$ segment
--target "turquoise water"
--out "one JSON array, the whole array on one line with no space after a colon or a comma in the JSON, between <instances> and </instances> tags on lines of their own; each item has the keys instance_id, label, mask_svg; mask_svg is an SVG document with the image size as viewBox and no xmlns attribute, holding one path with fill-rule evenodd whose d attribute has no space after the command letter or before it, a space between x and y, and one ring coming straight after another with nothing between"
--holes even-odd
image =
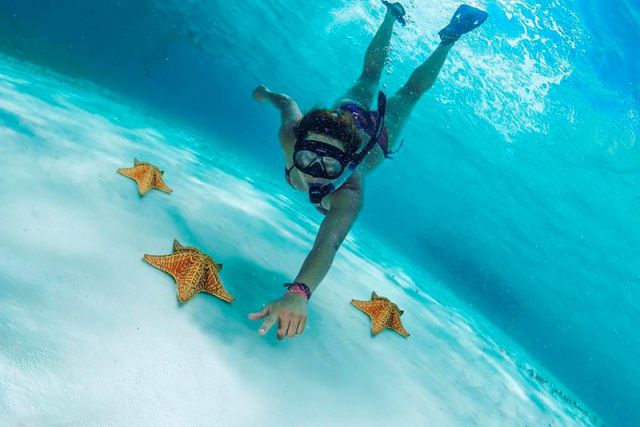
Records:
<instances>
[{"instance_id":1,"label":"turquoise water","mask_svg":"<svg viewBox=\"0 0 640 427\"><path fill-rule=\"evenodd\" d=\"M0 423L4 425L254 425L257 419L264 425L421 425L428 420L437 425L538 425L599 425L597 416L519 348L472 309L447 292L444 284L361 227L348 238L322 290L314 295L307 332L295 342L278 342L273 335L260 339L256 324L245 317L281 292L281 285L304 257L317 227L317 212L310 206L299 207L285 184L270 177L271 171L224 147L224 140L200 137L196 132L171 126L169 120L147 116L91 85L64 80L41 69L26 66L3 57L0 73L3 117L14 117L2 126L3 152L1 167L12 180L1 192L6 205L1 211L0 288L3 296L0 308ZM171 279L142 262L143 253L168 253L174 238L200 248L225 264L220 276L236 300L230 306L204 294L181 306ZM348 304L351 299L367 299L373 290L397 303L405 312L403 323L412 335L408 341L391 331L372 338L368 319ZM163 166L172 195L153 193L140 200L133 183L114 172L129 165L135 157Z\"/></svg>"},{"instance_id":2,"label":"turquoise water","mask_svg":"<svg viewBox=\"0 0 640 427\"><path fill-rule=\"evenodd\" d=\"M312 382L336 418L348 414L347 394L357 413L407 423L433 413L435 425L536 425L541 416L555 424L584 423L595 413L608 425L638 425L640 335L637 331L640 271L638 112L638 60L633 54L639 34L637 6L630 3L480 3L492 16L482 29L457 45L433 90L424 97L406 128L404 149L370 178L365 208L351 239L319 293L308 340L281 346L261 343L242 315L295 273L319 219L300 194L292 194L282 181L281 154L276 150L277 114L250 100L251 89L261 82L294 96L304 109L331 103L359 73L362 55L385 10L375 1L316 2L303 6L293 2L138 2L131 4L20 1L0 4L0 47L9 54L64 73L73 80L60 84L56 75L4 59L1 119L3 134L3 235L1 338L13 344L3 351L0 397L9 416L40 420L53 408L76 423L94 416L108 424L112 411L133 415L128 393L112 406L98 404L99 396L77 397L98 383L117 396L126 380L142 406L152 397L147 387L207 390L219 378L236 398L250 392L253 380L264 393L280 374L267 360L303 356L324 367L313 375L318 384L301 375L288 385L302 389ZM142 253L167 250L174 236L232 259L226 279L245 299L232 313L204 296L182 310L174 306L170 281L138 262ZM447 21L456 3L408 3L409 25L396 31L383 89L391 94L437 44L436 31ZM372 288L370 277L380 278L381 288L405 309L411 341L361 335L367 323L339 303L346 278L351 292L364 294ZM382 385L350 370L369 345L380 351L378 359L367 359L367 372L386 368L402 354L406 371L422 373L409 378L392 369L385 379L418 395L410 411L398 397L390 406L406 411L400 416L370 410L362 391ZM167 198L155 195L140 205L127 182L110 172L144 155L175 169L175 182L191 183ZM106 374L73 377L68 394L48 400L54 389L41 378L62 384L76 362L91 373L90 350L65 350L74 341L91 350L105 346L110 351L99 361ZM121 263L143 287L135 300L152 299L137 315L138 323L156 328L141 336L126 320L140 306L131 302L121 306L107 283L129 292L131 280L119 279ZM204 360L213 353L226 361L184 383L173 364ZM166 344L174 350L142 369L135 357ZM235 319L228 335L204 319L209 312ZM196 335L186 339L176 329L162 330L164 312ZM246 371L255 347L265 350L254 379ZM63 336L38 330L38 319L62 327ZM118 92L116 99L104 98L98 86L76 82L79 77ZM32 164L55 171L45 178L19 165ZM284 411L284 384L269 402ZM322 338L345 328L349 331L330 346ZM277 423L279 414L255 405L253 410ZM240 284L255 280L260 284L258 297ZM97 261L110 247L122 248L106 262ZM497 401L504 401L504 418L492 418ZM68 406L75 396L78 405L100 408L93 413ZM190 360L181 356L180 343L194 347ZM160 226L144 222L145 214L159 216ZM148 413L161 413L167 394ZM146 231L144 240L130 236L130 229ZM25 396L37 394L42 398L30 407ZM51 287L36 286L53 273ZM82 283L81 294L72 293L71 283ZM166 374L156 380L151 373L165 368ZM49 361L45 369L34 369L38 361ZM81 257L81 269L70 268ZM133 345L133 357L122 356Z\"/></svg>"}]
</instances>

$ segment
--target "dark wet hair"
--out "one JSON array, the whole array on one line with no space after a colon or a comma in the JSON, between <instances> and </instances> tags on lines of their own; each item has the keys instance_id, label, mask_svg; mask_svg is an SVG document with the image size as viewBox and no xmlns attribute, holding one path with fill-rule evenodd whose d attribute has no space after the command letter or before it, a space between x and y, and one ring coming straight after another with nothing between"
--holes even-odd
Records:
<instances>
[{"instance_id":1,"label":"dark wet hair","mask_svg":"<svg viewBox=\"0 0 640 427\"><path fill-rule=\"evenodd\" d=\"M309 133L318 133L338 140L342 142L346 153L351 154L357 151L360 145L360 141L353 117L350 113L323 109L314 109L305 115L296 126L295 131L296 140L303 140L307 137Z\"/></svg>"}]
</instances>

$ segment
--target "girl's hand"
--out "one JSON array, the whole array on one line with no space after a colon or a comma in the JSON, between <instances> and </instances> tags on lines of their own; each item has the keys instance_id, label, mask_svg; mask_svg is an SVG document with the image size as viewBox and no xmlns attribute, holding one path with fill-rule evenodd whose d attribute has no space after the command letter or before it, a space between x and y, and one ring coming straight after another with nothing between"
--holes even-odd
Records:
<instances>
[{"instance_id":1,"label":"girl's hand","mask_svg":"<svg viewBox=\"0 0 640 427\"><path fill-rule=\"evenodd\" d=\"M267 100L267 97L270 92L268 88L265 85L261 84L255 88L252 95L255 100L259 102L263 102Z\"/></svg>"},{"instance_id":2,"label":"girl's hand","mask_svg":"<svg viewBox=\"0 0 640 427\"><path fill-rule=\"evenodd\" d=\"M297 335L302 334L306 324L307 318L307 301L305 297L294 293L284 295L281 299L271 302L259 312L249 314L249 318L253 320L259 320L268 317L263 323L259 330L259 334L264 336L277 321L278 323L277 337L280 341L287 336L291 338Z\"/></svg>"}]
</instances>

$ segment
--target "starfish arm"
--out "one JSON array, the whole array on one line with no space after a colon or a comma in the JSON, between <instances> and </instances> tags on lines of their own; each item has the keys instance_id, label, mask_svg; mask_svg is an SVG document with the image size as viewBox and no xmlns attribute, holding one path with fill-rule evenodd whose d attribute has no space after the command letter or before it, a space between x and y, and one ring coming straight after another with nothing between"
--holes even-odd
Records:
<instances>
[{"instance_id":1,"label":"starfish arm","mask_svg":"<svg viewBox=\"0 0 640 427\"><path fill-rule=\"evenodd\" d=\"M204 291L221 299L227 302L231 302L235 299L224 287L220 279L213 268L209 268L207 272L207 282L206 287Z\"/></svg>"},{"instance_id":2,"label":"starfish arm","mask_svg":"<svg viewBox=\"0 0 640 427\"><path fill-rule=\"evenodd\" d=\"M202 271L200 271L200 277L197 277L199 268L194 257L188 253L181 253L179 254L164 255L162 256L144 255L144 259L150 264L159 269L171 275L176 282L178 289L178 298L181 302L185 302L198 292L193 284L201 279Z\"/></svg>"},{"instance_id":3,"label":"starfish arm","mask_svg":"<svg viewBox=\"0 0 640 427\"><path fill-rule=\"evenodd\" d=\"M123 168L117 169L117 172L122 175L126 176L137 181L143 178L146 172L146 168L140 167L133 167L131 168Z\"/></svg>"},{"instance_id":4,"label":"starfish arm","mask_svg":"<svg viewBox=\"0 0 640 427\"><path fill-rule=\"evenodd\" d=\"M370 301L362 301L352 300L352 304L370 317L371 321L371 328L374 335L383 330L387 325L389 318L389 306L387 302L378 300Z\"/></svg>"},{"instance_id":5,"label":"starfish arm","mask_svg":"<svg viewBox=\"0 0 640 427\"><path fill-rule=\"evenodd\" d=\"M163 181L161 173L158 171L154 172L153 187L157 189L166 193L171 193L173 190L168 187Z\"/></svg>"},{"instance_id":6,"label":"starfish arm","mask_svg":"<svg viewBox=\"0 0 640 427\"><path fill-rule=\"evenodd\" d=\"M385 309L385 305L383 301L364 301L352 300L352 304L357 308L366 313L371 318L380 316Z\"/></svg>"},{"instance_id":7,"label":"starfish arm","mask_svg":"<svg viewBox=\"0 0 640 427\"><path fill-rule=\"evenodd\" d=\"M144 257L145 261L157 268L173 276L177 280L182 274L186 273L195 261L190 254L181 254L159 255L158 256L145 254Z\"/></svg>"},{"instance_id":8,"label":"starfish arm","mask_svg":"<svg viewBox=\"0 0 640 427\"><path fill-rule=\"evenodd\" d=\"M172 189L165 185L161 186L163 187L157 187L157 189L168 194L172 193L173 191Z\"/></svg>"},{"instance_id":9,"label":"starfish arm","mask_svg":"<svg viewBox=\"0 0 640 427\"><path fill-rule=\"evenodd\" d=\"M206 290L205 268L200 259L198 261L192 264L177 282L178 294L178 299L182 304L188 301L199 292Z\"/></svg>"},{"instance_id":10,"label":"starfish arm","mask_svg":"<svg viewBox=\"0 0 640 427\"><path fill-rule=\"evenodd\" d=\"M153 187L153 174L148 171L142 176L142 178L138 180L137 179L139 193L141 197L142 196L146 195Z\"/></svg>"},{"instance_id":11,"label":"starfish arm","mask_svg":"<svg viewBox=\"0 0 640 427\"><path fill-rule=\"evenodd\" d=\"M182 249L184 248L177 239L174 239L173 246L173 251L174 253L178 252Z\"/></svg>"},{"instance_id":12,"label":"starfish arm","mask_svg":"<svg viewBox=\"0 0 640 427\"><path fill-rule=\"evenodd\" d=\"M386 327L383 321L377 321L377 322L372 319L371 327L371 331L373 335L376 335L382 331Z\"/></svg>"},{"instance_id":13,"label":"starfish arm","mask_svg":"<svg viewBox=\"0 0 640 427\"><path fill-rule=\"evenodd\" d=\"M189 286L188 282L182 281L177 283L177 298L179 302L183 304L187 302L192 298L201 290L197 285Z\"/></svg>"},{"instance_id":14,"label":"starfish arm","mask_svg":"<svg viewBox=\"0 0 640 427\"><path fill-rule=\"evenodd\" d=\"M389 328L390 328L395 331L401 335L407 337L411 335L405 330L405 329L402 324L399 313L398 312L394 312L391 317L389 324Z\"/></svg>"},{"instance_id":15,"label":"starfish arm","mask_svg":"<svg viewBox=\"0 0 640 427\"><path fill-rule=\"evenodd\" d=\"M173 249L173 253L187 253L200 255L204 255L203 253L196 248L191 246L185 246L181 244L175 240L174 242Z\"/></svg>"}]
</instances>

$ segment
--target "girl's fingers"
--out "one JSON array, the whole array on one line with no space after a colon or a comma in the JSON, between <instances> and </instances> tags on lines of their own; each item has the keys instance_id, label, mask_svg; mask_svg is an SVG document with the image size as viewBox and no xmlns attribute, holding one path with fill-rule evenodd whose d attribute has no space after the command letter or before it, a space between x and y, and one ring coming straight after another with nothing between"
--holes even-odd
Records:
<instances>
[{"instance_id":1,"label":"girl's fingers","mask_svg":"<svg viewBox=\"0 0 640 427\"><path fill-rule=\"evenodd\" d=\"M278 322L277 338L281 340L287 337L293 338L296 335L301 335L303 332L306 325L307 318L304 316L298 315L289 311L282 312L281 310L272 310L271 304L269 304L260 311L248 315L249 319L255 320L266 319L261 326L258 332L262 336L266 335L276 322Z\"/></svg>"},{"instance_id":2,"label":"girl's fingers","mask_svg":"<svg viewBox=\"0 0 640 427\"><path fill-rule=\"evenodd\" d=\"M300 317L296 316L292 318L287 331L287 336L291 338L294 337L299 326L300 322Z\"/></svg>"},{"instance_id":3,"label":"girl's fingers","mask_svg":"<svg viewBox=\"0 0 640 427\"><path fill-rule=\"evenodd\" d=\"M297 329L296 333L300 336L303 332L306 325L307 318L305 317L303 317L299 323Z\"/></svg>"},{"instance_id":4,"label":"girl's fingers","mask_svg":"<svg viewBox=\"0 0 640 427\"><path fill-rule=\"evenodd\" d=\"M281 314L280 319L279 328L277 332L277 338L279 339L283 339L288 330L291 319L291 316L288 314Z\"/></svg>"},{"instance_id":5,"label":"girl's fingers","mask_svg":"<svg viewBox=\"0 0 640 427\"><path fill-rule=\"evenodd\" d=\"M269 314L270 306L271 305L266 305L261 311L254 313L249 314L249 319L255 320L259 320L265 317Z\"/></svg>"},{"instance_id":6,"label":"girl's fingers","mask_svg":"<svg viewBox=\"0 0 640 427\"><path fill-rule=\"evenodd\" d=\"M267 319L262 325L260 329L259 330L259 334L263 336L269 331L278 318L274 315L270 315Z\"/></svg>"}]
</instances>

